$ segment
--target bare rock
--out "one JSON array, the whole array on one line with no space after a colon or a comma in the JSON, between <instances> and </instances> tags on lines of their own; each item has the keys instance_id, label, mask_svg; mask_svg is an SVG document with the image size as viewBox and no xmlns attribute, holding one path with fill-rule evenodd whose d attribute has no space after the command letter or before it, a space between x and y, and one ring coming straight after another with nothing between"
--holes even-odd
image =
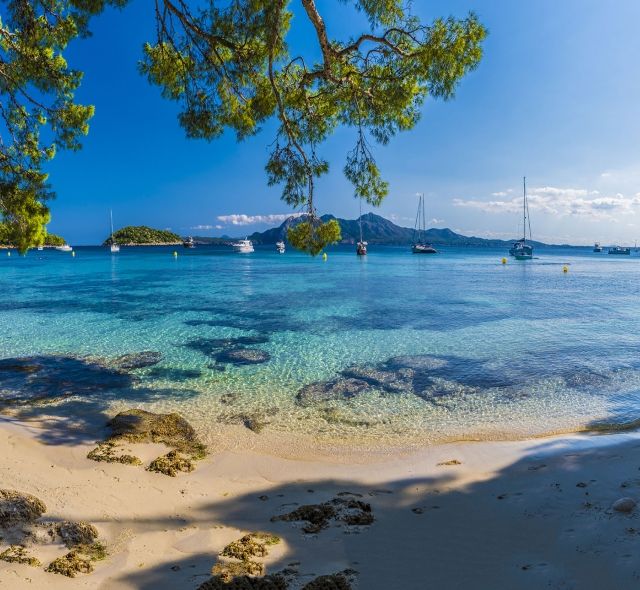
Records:
<instances>
[{"instance_id":1,"label":"bare rock","mask_svg":"<svg viewBox=\"0 0 640 590\"><path fill-rule=\"evenodd\" d=\"M613 503L612 508L619 512L625 513L629 513L633 511L637 503L633 498L628 497L624 497L619 499Z\"/></svg>"}]
</instances>

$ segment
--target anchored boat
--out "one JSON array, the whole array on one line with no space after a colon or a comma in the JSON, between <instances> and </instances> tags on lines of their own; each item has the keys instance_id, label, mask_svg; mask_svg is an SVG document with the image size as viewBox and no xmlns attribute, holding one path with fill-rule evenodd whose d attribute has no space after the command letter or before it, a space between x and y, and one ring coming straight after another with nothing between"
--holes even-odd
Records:
<instances>
[{"instance_id":1,"label":"anchored boat","mask_svg":"<svg viewBox=\"0 0 640 590\"><path fill-rule=\"evenodd\" d=\"M278 253L280 254L284 254L285 252L285 245L284 241L281 240L276 243L276 248Z\"/></svg>"},{"instance_id":2,"label":"anchored boat","mask_svg":"<svg viewBox=\"0 0 640 590\"><path fill-rule=\"evenodd\" d=\"M603 249L599 242L595 242L593 250L595 252L602 252L603 250Z\"/></svg>"},{"instance_id":3,"label":"anchored boat","mask_svg":"<svg viewBox=\"0 0 640 590\"><path fill-rule=\"evenodd\" d=\"M110 228L111 232L110 241L110 252L113 253L117 253L121 250L119 245L115 243L113 236L113 221L112 210L110 210Z\"/></svg>"},{"instance_id":4,"label":"anchored boat","mask_svg":"<svg viewBox=\"0 0 640 590\"><path fill-rule=\"evenodd\" d=\"M632 250L628 247L612 246L614 247L609 248L608 253L608 254L613 255L630 255L631 251Z\"/></svg>"},{"instance_id":5,"label":"anchored boat","mask_svg":"<svg viewBox=\"0 0 640 590\"><path fill-rule=\"evenodd\" d=\"M247 239L243 240L240 240L232 244L232 246L236 252L243 253L253 253L254 249L253 245L251 241Z\"/></svg>"},{"instance_id":6,"label":"anchored boat","mask_svg":"<svg viewBox=\"0 0 640 590\"><path fill-rule=\"evenodd\" d=\"M516 258L516 260L529 260L533 258L533 249L532 245L528 244L526 240L527 225L529 229L529 238L531 241L531 230L526 189L526 177L523 177L523 238L515 243L509 251L510 254Z\"/></svg>"},{"instance_id":7,"label":"anchored boat","mask_svg":"<svg viewBox=\"0 0 640 590\"><path fill-rule=\"evenodd\" d=\"M195 241L194 241L193 237L189 236L183 241L183 247L184 247L188 249L192 249L196 247Z\"/></svg>"},{"instance_id":8,"label":"anchored boat","mask_svg":"<svg viewBox=\"0 0 640 590\"><path fill-rule=\"evenodd\" d=\"M359 226L360 238L357 243L356 252L358 256L363 256L367 255L367 247L368 243L363 240L362 221L362 202L360 199L360 209Z\"/></svg>"},{"instance_id":9,"label":"anchored boat","mask_svg":"<svg viewBox=\"0 0 640 590\"><path fill-rule=\"evenodd\" d=\"M425 217L424 194L420 194L417 214L413 237L412 252L415 254L438 254L437 250L430 243L426 241L426 226Z\"/></svg>"}]
</instances>

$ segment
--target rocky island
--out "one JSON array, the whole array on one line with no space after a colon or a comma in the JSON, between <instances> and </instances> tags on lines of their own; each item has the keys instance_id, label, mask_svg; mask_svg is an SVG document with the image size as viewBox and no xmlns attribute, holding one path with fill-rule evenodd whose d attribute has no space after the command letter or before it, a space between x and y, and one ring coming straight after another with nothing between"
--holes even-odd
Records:
<instances>
[{"instance_id":1,"label":"rocky island","mask_svg":"<svg viewBox=\"0 0 640 590\"><path fill-rule=\"evenodd\" d=\"M113 235L106 239L102 244L108 246L114 243L127 246L171 245L182 244L182 239L179 235L167 230L160 230L144 226L126 226L113 233Z\"/></svg>"}]
</instances>

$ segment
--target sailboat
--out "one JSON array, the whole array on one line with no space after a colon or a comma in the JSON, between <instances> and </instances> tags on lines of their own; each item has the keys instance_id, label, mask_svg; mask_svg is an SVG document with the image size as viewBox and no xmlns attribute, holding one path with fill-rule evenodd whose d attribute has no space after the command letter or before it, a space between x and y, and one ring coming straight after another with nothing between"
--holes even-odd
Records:
<instances>
[{"instance_id":1,"label":"sailboat","mask_svg":"<svg viewBox=\"0 0 640 590\"><path fill-rule=\"evenodd\" d=\"M528 207L526 189L526 177L523 177L523 238L517 241L509 251L510 254L516 258L516 260L531 260L533 257L533 247L529 244L526 243L526 235L527 221L528 223L530 240L532 239L531 234L530 219L528 213Z\"/></svg>"},{"instance_id":2,"label":"sailboat","mask_svg":"<svg viewBox=\"0 0 640 590\"><path fill-rule=\"evenodd\" d=\"M419 194L419 202L415 225L414 228L412 251L415 254L436 254L437 250L429 243L425 240L426 226L425 217L424 194Z\"/></svg>"},{"instance_id":3,"label":"sailboat","mask_svg":"<svg viewBox=\"0 0 640 590\"><path fill-rule=\"evenodd\" d=\"M110 210L110 224L111 234L110 243L110 252L113 253L117 253L121 250L119 245L115 243L113 236L113 221L112 210Z\"/></svg>"},{"instance_id":4,"label":"sailboat","mask_svg":"<svg viewBox=\"0 0 640 590\"><path fill-rule=\"evenodd\" d=\"M360 238L357 243L356 252L358 256L363 256L367 255L367 247L368 243L363 240L362 221L362 201L360 201L360 207L359 228Z\"/></svg>"}]
</instances>

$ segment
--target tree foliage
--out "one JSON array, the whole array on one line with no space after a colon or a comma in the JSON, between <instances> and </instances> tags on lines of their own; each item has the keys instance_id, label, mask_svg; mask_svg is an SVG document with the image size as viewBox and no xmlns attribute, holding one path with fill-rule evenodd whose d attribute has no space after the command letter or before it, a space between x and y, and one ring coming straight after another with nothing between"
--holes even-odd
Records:
<instances>
[{"instance_id":1,"label":"tree foliage","mask_svg":"<svg viewBox=\"0 0 640 590\"><path fill-rule=\"evenodd\" d=\"M426 25L413 15L406 0L338 0L360 11L367 18L364 30L348 39L333 39L314 0L300 0L298 17L306 18L314 30L311 57L291 51L286 39L294 23L291 0L153 0L158 38L145 46L141 69L150 82L159 86L164 97L181 103L180 122L188 137L212 140L231 128L240 140L257 133L265 122L275 117L277 130L266 165L268 184L282 186L282 199L292 207L306 210L306 229L298 226L289 241L313 254L336 237L335 227L324 227L316 212L315 181L329 170L328 160L319 153L320 147L339 125L354 129L354 147L346 156L344 174L354 186L354 195L378 206L389 191L373 156L372 143L386 144L397 133L415 127L427 97L449 99L463 76L479 64L486 30L473 13L464 18L439 18ZM69 67L63 55L71 40L88 35L88 20L107 6L123 6L128 0L0 0L0 214L21 249L43 242L48 213L47 200L52 197L43 168L59 149L78 150L94 108L73 102L83 74Z\"/></svg>"},{"instance_id":2,"label":"tree foliage","mask_svg":"<svg viewBox=\"0 0 640 590\"><path fill-rule=\"evenodd\" d=\"M403 0L340 0L353 6L367 17L368 29L347 40L332 39L314 0L301 0L303 12L313 27L319 60L291 53L286 41L293 20L289 0L232 0L228 2L187 2L183 0L155 0L159 36L155 43L145 45L145 57L141 68L151 82L160 86L165 97L181 102L180 122L189 137L215 139L228 128L235 131L239 140L258 132L262 124L275 115L279 127L266 166L269 185L282 185L282 199L293 207L307 210L306 227L300 223L289 237L291 243L313 253L335 235L335 228L324 228L316 213L314 181L329 170L328 161L318 153L319 147L339 125L350 127L355 131L354 148L347 154L344 174L354 186L355 196L378 206L388 193L388 183L383 179L372 152L371 141L385 144L398 132L414 128L420 116L420 107L428 96L445 99L452 97L460 79L480 62L486 30L473 13L462 19L444 18L425 25L412 15Z\"/></svg>"},{"instance_id":3,"label":"tree foliage","mask_svg":"<svg viewBox=\"0 0 640 590\"><path fill-rule=\"evenodd\" d=\"M46 203L53 195L47 183L47 175L43 170L44 164L53 158L58 149L78 150L80 146L79 138L88 132L88 122L93 114L93 107L74 103L74 93L82 80L82 73L69 67L63 55L70 40L89 35L87 26L90 17L102 11L106 5L123 5L127 0L2 0L0 14L0 218L4 223L12 243L23 252L30 246L44 243L49 213Z\"/></svg>"}]
</instances>

